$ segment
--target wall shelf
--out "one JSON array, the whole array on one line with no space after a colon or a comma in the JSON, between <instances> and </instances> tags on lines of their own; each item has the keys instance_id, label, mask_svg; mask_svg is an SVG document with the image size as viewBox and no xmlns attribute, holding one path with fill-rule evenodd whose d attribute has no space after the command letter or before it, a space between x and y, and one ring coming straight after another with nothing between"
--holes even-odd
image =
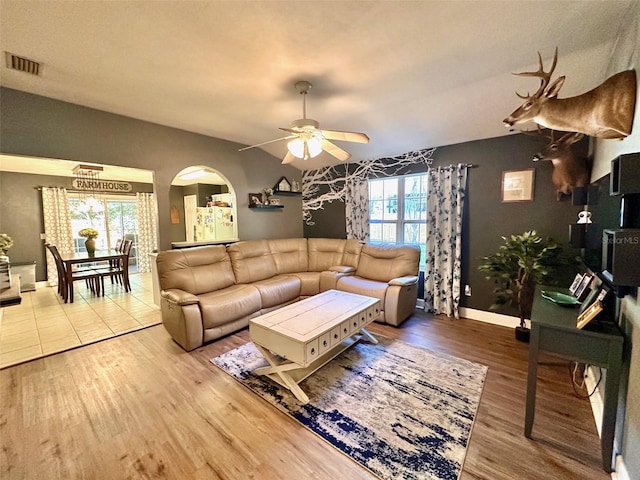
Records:
<instances>
[{"instance_id":1,"label":"wall shelf","mask_svg":"<svg viewBox=\"0 0 640 480\"><path fill-rule=\"evenodd\" d=\"M277 209L284 208L284 206L282 205L264 205L260 204L262 205L249 205L249 208L252 209Z\"/></svg>"},{"instance_id":2,"label":"wall shelf","mask_svg":"<svg viewBox=\"0 0 640 480\"><path fill-rule=\"evenodd\" d=\"M276 196L276 195L285 196L300 196L302 193L298 191L297 191L275 190L274 191L273 195Z\"/></svg>"}]
</instances>

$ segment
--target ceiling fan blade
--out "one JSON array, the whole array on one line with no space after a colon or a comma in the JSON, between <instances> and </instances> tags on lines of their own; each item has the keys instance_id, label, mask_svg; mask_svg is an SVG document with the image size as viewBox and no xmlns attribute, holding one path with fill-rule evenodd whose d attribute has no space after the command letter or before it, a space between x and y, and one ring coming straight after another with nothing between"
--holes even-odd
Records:
<instances>
[{"instance_id":1,"label":"ceiling fan blade","mask_svg":"<svg viewBox=\"0 0 640 480\"><path fill-rule=\"evenodd\" d=\"M351 156L349 153L336 145L326 140L322 140L322 146L323 150L338 159L342 161L348 160Z\"/></svg>"},{"instance_id":2,"label":"ceiling fan blade","mask_svg":"<svg viewBox=\"0 0 640 480\"><path fill-rule=\"evenodd\" d=\"M328 130L320 130L326 139L333 140L338 140L351 142L364 143L369 143L369 138L366 134L362 133L354 132L334 131Z\"/></svg>"},{"instance_id":3,"label":"ceiling fan blade","mask_svg":"<svg viewBox=\"0 0 640 480\"><path fill-rule=\"evenodd\" d=\"M292 139L297 137L297 135L288 135L290 136L283 137L268 141L253 145L241 148L237 151L242 151L261 146L279 141L288 139Z\"/></svg>"},{"instance_id":4,"label":"ceiling fan blade","mask_svg":"<svg viewBox=\"0 0 640 480\"><path fill-rule=\"evenodd\" d=\"M294 161L296 158L291 152L287 151L287 153L284 158L282 162L282 164L288 164Z\"/></svg>"}]
</instances>

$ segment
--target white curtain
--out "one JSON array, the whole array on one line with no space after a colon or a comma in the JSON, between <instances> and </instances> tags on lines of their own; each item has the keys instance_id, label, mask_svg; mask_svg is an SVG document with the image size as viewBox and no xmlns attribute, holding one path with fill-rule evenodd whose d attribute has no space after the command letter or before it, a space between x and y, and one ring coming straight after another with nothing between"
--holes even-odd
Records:
<instances>
[{"instance_id":1,"label":"white curtain","mask_svg":"<svg viewBox=\"0 0 640 480\"><path fill-rule=\"evenodd\" d=\"M466 188L467 165L459 164L455 166L430 169L428 173L427 204L425 287L425 310L434 313L459 318L459 303L460 295L462 218Z\"/></svg>"},{"instance_id":2,"label":"white curtain","mask_svg":"<svg viewBox=\"0 0 640 480\"><path fill-rule=\"evenodd\" d=\"M155 197L153 193L136 193L137 203L138 237L137 245L138 261L138 271L142 273L151 271L151 267L149 254L157 249L157 221Z\"/></svg>"},{"instance_id":3,"label":"white curtain","mask_svg":"<svg viewBox=\"0 0 640 480\"><path fill-rule=\"evenodd\" d=\"M356 239L366 242L369 238L369 206L368 183L366 180L358 179L347 179L345 183L345 205L346 227L347 239Z\"/></svg>"},{"instance_id":4,"label":"white curtain","mask_svg":"<svg viewBox=\"0 0 640 480\"><path fill-rule=\"evenodd\" d=\"M55 245L61 254L68 254L74 251L72 226L71 225L69 202L67 190L63 188L56 188L42 187L42 196L44 223L44 231L46 238L46 242ZM47 251L46 257L47 261L47 279L50 285L54 286L58 284L57 269L55 262L51 254Z\"/></svg>"}]
</instances>

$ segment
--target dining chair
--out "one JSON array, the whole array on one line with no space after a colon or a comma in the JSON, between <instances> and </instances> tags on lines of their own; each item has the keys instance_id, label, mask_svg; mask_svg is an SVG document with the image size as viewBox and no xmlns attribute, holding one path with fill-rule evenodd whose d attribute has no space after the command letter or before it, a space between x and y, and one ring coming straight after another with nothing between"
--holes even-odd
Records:
<instances>
[{"instance_id":1,"label":"dining chair","mask_svg":"<svg viewBox=\"0 0 640 480\"><path fill-rule=\"evenodd\" d=\"M122 240L121 249L122 256L112 263L113 264L107 268L96 268L96 270L99 274L102 291L104 292L104 277L110 277L113 284L116 281L125 288L125 291L131 291L128 275L129 258L133 243L133 240Z\"/></svg>"},{"instance_id":2,"label":"dining chair","mask_svg":"<svg viewBox=\"0 0 640 480\"><path fill-rule=\"evenodd\" d=\"M72 285L69 285L67 279L67 271L64 262L55 245L47 244L46 246L54 258L58 272L58 292L62 297L65 303L74 303L74 295ZM72 282L79 280L83 280L88 284L91 291L100 297L100 288L99 273L92 269L84 270L72 270L71 278Z\"/></svg>"}]
</instances>

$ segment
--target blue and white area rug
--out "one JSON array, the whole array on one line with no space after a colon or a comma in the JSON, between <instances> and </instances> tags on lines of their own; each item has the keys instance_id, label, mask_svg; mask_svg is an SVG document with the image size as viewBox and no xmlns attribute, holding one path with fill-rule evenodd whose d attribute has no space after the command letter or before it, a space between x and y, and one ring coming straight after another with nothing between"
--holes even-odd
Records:
<instances>
[{"instance_id":1,"label":"blue and white area rug","mask_svg":"<svg viewBox=\"0 0 640 480\"><path fill-rule=\"evenodd\" d=\"M310 400L305 406L287 390L266 377L252 375L252 370L268 364L252 342L210 360L216 365L375 474L384 479L458 479L460 474L488 367L439 353L401 341L379 336L380 344L357 343L299 384Z\"/></svg>"}]
</instances>

